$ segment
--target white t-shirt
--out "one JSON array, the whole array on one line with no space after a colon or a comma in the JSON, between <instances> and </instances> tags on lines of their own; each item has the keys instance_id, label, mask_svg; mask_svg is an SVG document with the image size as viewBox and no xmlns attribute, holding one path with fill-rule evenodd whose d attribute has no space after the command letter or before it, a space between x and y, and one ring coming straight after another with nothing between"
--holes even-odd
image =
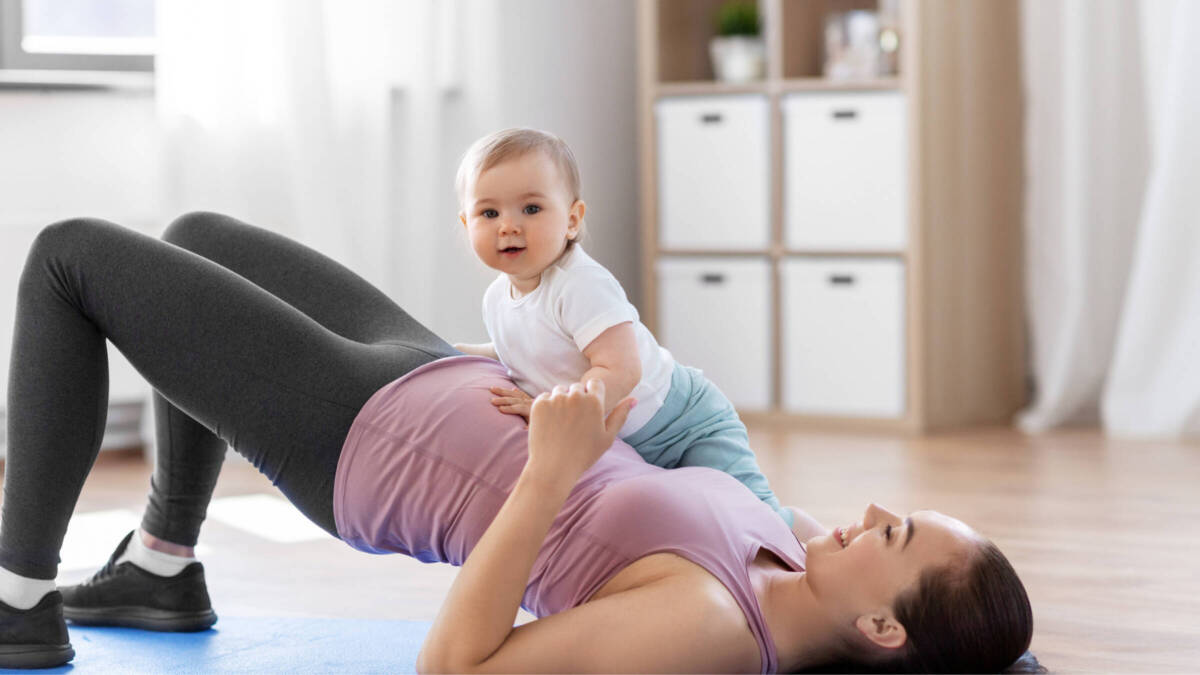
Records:
<instances>
[{"instance_id":1,"label":"white t-shirt","mask_svg":"<svg viewBox=\"0 0 1200 675\"><path fill-rule=\"evenodd\" d=\"M619 433L623 439L640 429L661 407L670 388L674 360L670 353L658 344L648 329L640 322L638 313L613 275L576 245L544 271L537 289L517 299L507 275L501 274L488 288L483 297L483 319L499 359L508 369L509 375L521 389L534 396L558 385L576 383L591 366L582 350L609 327L632 321L642 368L642 379L630 394L638 401Z\"/></svg>"}]
</instances>

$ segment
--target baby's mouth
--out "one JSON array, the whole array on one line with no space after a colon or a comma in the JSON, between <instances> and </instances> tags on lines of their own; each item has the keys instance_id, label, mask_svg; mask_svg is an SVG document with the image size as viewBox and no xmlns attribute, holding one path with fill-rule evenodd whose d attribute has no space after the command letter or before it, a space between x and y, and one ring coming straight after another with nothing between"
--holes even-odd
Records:
<instances>
[{"instance_id":1,"label":"baby's mouth","mask_svg":"<svg viewBox=\"0 0 1200 675\"><path fill-rule=\"evenodd\" d=\"M524 247L512 246L500 249L500 253L507 256L514 256L520 253L524 250Z\"/></svg>"}]
</instances>

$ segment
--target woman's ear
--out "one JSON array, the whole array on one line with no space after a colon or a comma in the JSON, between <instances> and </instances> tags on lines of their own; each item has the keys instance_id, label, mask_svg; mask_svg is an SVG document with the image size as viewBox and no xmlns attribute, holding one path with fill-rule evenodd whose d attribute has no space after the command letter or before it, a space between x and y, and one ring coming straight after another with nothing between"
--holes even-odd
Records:
<instances>
[{"instance_id":1,"label":"woman's ear","mask_svg":"<svg viewBox=\"0 0 1200 675\"><path fill-rule=\"evenodd\" d=\"M586 210L586 205L584 201L577 199L571 206L568 215L568 224L567 233L569 239L574 240L578 235Z\"/></svg>"},{"instance_id":2,"label":"woman's ear","mask_svg":"<svg viewBox=\"0 0 1200 675\"><path fill-rule=\"evenodd\" d=\"M859 616L855 623L856 628L869 640L878 646L888 649L894 649L902 647L906 642L907 636L905 628L895 618L890 611L881 610L872 614Z\"/></svg>"}]
</instances>

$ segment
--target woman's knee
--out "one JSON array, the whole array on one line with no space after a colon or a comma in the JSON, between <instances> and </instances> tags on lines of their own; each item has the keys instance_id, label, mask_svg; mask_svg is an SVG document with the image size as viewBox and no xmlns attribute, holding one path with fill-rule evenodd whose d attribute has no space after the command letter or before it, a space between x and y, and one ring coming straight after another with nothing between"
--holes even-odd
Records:
<instances>
[{"instance_id":1,"label":"woman's knee","mask_svg":"<svg viewBox=\"0 0 1200 675\"><path fill-rule=\"evenodd\" d=\"M60 256L75 252L89 252L93 254L102 249L104 239L112 236L114 232L119 230L119 226L101 219L89 218L73 218L56 222L44 227L35 238L29 253L28 259L39 259L51 256Z\"/></svg>"},{"instance_id":2,"label":"woman's knee","mask_svg":"<svg viewBox=\"0 0 1200 675\"><path fill-rule=\"evenodd\" d=\"M207 240L214 236L214 231L218 230L231 221L230 217L218 213L203 211L184 213L169 224L162 236L162 240L184 248L189 248L192 244Z\"/></svg>"}]
</instances>

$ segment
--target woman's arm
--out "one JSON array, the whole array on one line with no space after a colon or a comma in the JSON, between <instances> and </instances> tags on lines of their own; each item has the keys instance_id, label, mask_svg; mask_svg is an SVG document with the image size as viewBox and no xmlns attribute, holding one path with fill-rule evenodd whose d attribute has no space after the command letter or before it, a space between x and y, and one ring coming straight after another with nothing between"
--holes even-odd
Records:
<instances>
[{"instance_id":1,"label":"woman's arm","mask_svg":"<svg viewBox=\"0 0 1200 675\"><path fill-rule=\"evenodd\" d=\"M445 670L467 673L486 661L509 637L534 562L552 522L580 476L605 452L628 415L630 401L624 401L604 419L604 383L593 381L584 386L577 383L540 396L532 403L528 460L514 488L458 574L417 658L419 671L426 672Z\"/></svg>"},{"instance_id":2,"label":"woman's arm","mask_svg":"<svg viewBox=\"0 0 1200 675\"><path fill-rule=\"evenodd\" d=\"M499 361L499 358L495 350L493 342L479 344L457 343L452 346L457 350L467 354L486 357Z\"/></svg>"}]
</instances>

